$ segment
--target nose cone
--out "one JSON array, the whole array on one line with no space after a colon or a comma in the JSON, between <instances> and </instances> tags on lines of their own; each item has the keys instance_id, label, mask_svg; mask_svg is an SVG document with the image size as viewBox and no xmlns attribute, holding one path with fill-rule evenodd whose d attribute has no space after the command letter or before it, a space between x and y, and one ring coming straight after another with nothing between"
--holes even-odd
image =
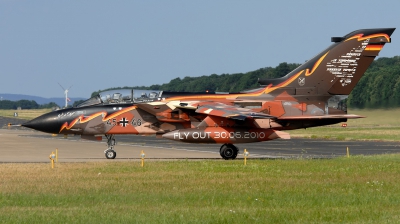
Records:
<instances>
[{"instance_id":1,"label":"nose cone","mask_svg":"<svg viewBox=\"0 0 400 224\"><path fill-rule=\"evenodd\" d=\"M59 133L62 123L58 118L58 114L54 112L51 112L40 116L25 123L22 126L36 130L49 133Z\"/></svg>"}]
</instances>

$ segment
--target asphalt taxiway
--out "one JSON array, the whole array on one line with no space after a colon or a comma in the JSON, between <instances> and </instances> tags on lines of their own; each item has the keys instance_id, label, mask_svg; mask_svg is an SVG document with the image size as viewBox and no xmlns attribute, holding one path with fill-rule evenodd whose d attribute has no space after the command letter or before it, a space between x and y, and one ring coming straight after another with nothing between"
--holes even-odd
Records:
<instances>
[{"instance_id":1,"label":"asphalt taxiway","mask_svg":"<svg viewBox=\"0 0 400 224\"><path fill-rule=\"evenodd\" d=\"M0 138L1 142L0 151L0 162L49 162L49 155L57 149L59 162L113 161L134 160L139 160L142 149L146 155L146 159L154 160L165 159L221 159L219 152L220 144L192 144L172 141L164 139L159 139L154 136L142 136L130 135L116 136L117 144L115 147L117 154L117 158L113 160L109 160L105 159L104 152L106 145L105 141L97 142L81 140L79 136L69 136L66 138L62 135L53 136L49 134L29 130L5 129L0 129ZM238 158L243 158L242 154L244 149L248 150L250 154L249 158L330 158L338 156L345 156L348 147L351 155L367 155L391 153L400 153L400 142L360 141L339 141L308 139L299 139L295 138L290 140L276 140L265 142L241 144L236 144L240 151Z\"/></svg>"}]
</instances>

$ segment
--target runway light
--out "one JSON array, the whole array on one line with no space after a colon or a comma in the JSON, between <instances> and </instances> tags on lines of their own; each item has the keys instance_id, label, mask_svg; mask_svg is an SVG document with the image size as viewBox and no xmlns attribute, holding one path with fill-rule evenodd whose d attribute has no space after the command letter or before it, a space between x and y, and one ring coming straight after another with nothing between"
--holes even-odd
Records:
<instances>
[{"instance_id":1,"label":"runway light","mask_svg":"<svg viewBox=\"0 0 400 224\"><path fill-rule=\"evenodd\" d=\"M244 154L243 152L244 158L244 165L247 165L247 158L249 155L249 151L248 153L247 149L244 149Z\"/></svg>"},{"instance_id":2,"label":"runway light","mask_svg":"<svg viewBox=\"0 0 400 224\"><path fill-rule=\"evenodd\" d=\"M347 148L347 158L349 158L350 157L349 148L348 146Z\"/></svg>"},{"instance_id":3,"label":"runway light","mask_svg":"<svg viewBox=\"0 0 400 224\"><path fill-rule=\"evenodd\" d=\"M141 157L141 167L144 167L144 163L145 155L144 151L142 150L140 155Z\"/></svg>"},{"instance_id":4,"label":"runway light","mask_svg":"<svg viewBox=\"0 0 400 224\"><path fill-rule=\"evenodd\" d=\"M53 151L49 156L49 158L51 161L51 166L53 170L54 168L54 160L56 157L56 156Z\"/></svg>"}]
</instances>

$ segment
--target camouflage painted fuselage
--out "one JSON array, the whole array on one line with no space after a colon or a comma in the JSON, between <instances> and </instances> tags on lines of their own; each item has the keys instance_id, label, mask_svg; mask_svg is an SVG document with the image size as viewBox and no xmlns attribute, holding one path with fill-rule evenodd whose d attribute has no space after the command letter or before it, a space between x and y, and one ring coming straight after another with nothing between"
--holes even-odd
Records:
<instances>
[{"instance_id":1,"label":"camouflage painted fuselage","mask_svg":"<svg viewBox=\"0 0 400 224\"><path fill-rule=\"evenodd\" d=\"M28 122L24 126L51 133L76 134L88 136L126 134L159 135L172 140L199 143L236 143L266 141L278 138L289 138L288 134L282 131L287 130L320 126L344 122L348 119L358 118L362 116L347 114L346 104L344 100L358 82L366 70L385 44L391 41L390 37L395 28L369 29L357 30L339 38L333 38L334 43L319 54L282 78L270 80L266 79L259 80L261 87L255 90L238 93L223 94L211 93L198 94L190 93L174 93L167 95L159 94L150 100L138 102L131 99L114 103L102 100L98 105L90 105L51 112Z\"/></svg>"}]
</instances>

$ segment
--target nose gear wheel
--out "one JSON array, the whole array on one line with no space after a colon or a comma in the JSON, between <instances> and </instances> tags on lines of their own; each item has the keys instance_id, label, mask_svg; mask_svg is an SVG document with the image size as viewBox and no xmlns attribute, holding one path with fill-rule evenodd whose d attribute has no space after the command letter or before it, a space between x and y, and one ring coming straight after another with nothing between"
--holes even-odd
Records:
<instances>
[{"instance_id":1,"label":"nose gear wheel","mask_svg":"<svg viewBox=\"0 0 400 224\"><path fill-rule=\"evenodd\" d=\"M115 136L113 135L105 135L105 136L107 139L107 146L108 146L107 150L104 151L105 155L106 158L109 159L114 159L116 156L116 152L114 150L114 146L116 145Z\"/></svg>"}]
</instances>

